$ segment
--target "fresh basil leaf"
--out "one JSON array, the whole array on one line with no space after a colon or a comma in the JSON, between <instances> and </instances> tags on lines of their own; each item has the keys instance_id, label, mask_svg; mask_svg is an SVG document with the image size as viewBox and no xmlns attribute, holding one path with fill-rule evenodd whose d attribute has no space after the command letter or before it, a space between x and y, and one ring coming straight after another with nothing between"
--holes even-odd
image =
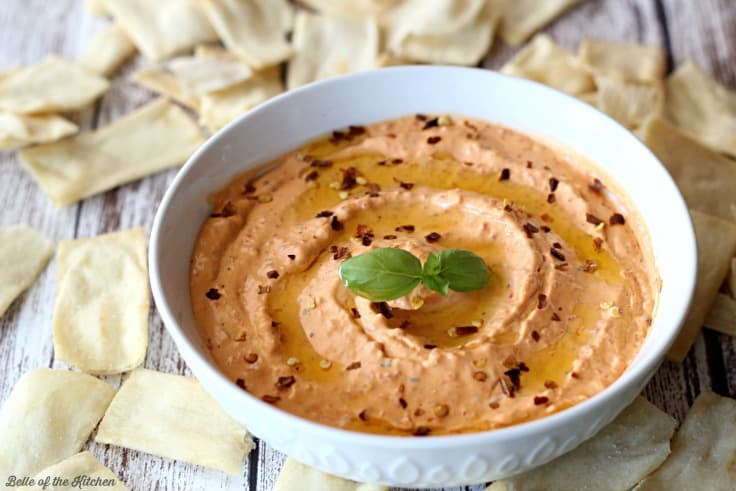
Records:
<instances>
[{"instance_id":1,"label":"fresh basil leaf","mask_svg":"<svg viewBox=\"0 0 736 491\"><path fill-rule=\"evenodd\" d=\"M470 251L457 249L446 249L438 253L441 265L440 271L437 275L449 282L449 288L458 292L464 292L476 290L483 288L488 282L490 278L490 271L483 259Z\"/></svg>"},{"instance_id":2,"label":"fresh basil leaf","mask_svg":"<svg viewBox=\"0 0 736 491\"><path fill-rule=\"evenodd\" d=\"M440 256L434 252L430 252L424 264L422 273L423 277L436 276L441 272L442 265Z\"/></svg>"},{"instance_id":3,"label":"fresh basil leaf","mask_svg":"<svg viewBox=\"0 0 736 491\"><path fill-rule=\"evenodd\" d=\"M422 277L422 269L420 260L409 252L402 249L390 248L379 248L369 252L353 257L341 263L338 270L341 279L345 285L355 293L372 301L383 301L392 300L409 294L419 283Z\"/></svg>"},{"instance_id":4,"label":"fresh basil leaf","mask_svg":"<svg viewBox=\"0 0 736 491\"><path fill-rule=\"evenodd\" d=\"M427 275L422 277L422 282L424 286L431 290L435 291L443 295L443 296L447 296L448 294L449 281L448 281L440 276L434 275Z\"/></svg>"}]
</instances>

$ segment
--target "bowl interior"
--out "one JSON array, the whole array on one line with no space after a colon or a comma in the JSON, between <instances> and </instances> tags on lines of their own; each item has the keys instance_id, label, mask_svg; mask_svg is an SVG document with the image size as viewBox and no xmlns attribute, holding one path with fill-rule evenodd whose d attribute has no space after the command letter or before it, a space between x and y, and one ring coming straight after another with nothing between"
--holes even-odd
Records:
<instances>
[{"instance_id":1,"label":"bowl interior","mask_svg":"<svg viewBox=\"0 0 736 491\"><path fill-rule=\"evenodd\" d=\"M492 121L576 151L616 181L634 203L649 231L654 257L662 282L659 307L648 338L632 366L611 387L584 403L540 420L492 432L500 434L525 428L529 431L565 418L574 418L575 412L586 405L602 404L604 398L615 396L617 390L652 374L675 335L687 311L694 284L696 265L694 235L686 207L674 183L660 163L633 134L587 104L539 84L480 69L423 66L382 69L324 81L281 95L238 119L208 141L181 170L163 200L155 219L150 248L150 273L155 300L166 325L189 365L207 388L222 397L235 398L246 404L263 404L225 380L214 365L199 334L192 312L188 289L190 257L199 228L211 211L204 198L227 184L234 175L272 159L330 130L357 124L365 124L414 113L457 114ZM473 439L473 434L425 439L399 438L407 448L428 445L433 439ZM352 433L351 438L379 441L398 438ZM263 409L293 422L294 417L264 404ZM334 435L350 432L321 427ZM314 425L301 419L299 424Z\"/></svg>"}]
</instances>

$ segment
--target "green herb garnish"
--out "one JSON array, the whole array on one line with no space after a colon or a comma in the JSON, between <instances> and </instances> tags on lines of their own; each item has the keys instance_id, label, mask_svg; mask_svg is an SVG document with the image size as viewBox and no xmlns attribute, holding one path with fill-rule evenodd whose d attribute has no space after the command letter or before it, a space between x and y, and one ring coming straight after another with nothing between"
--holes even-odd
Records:
<instances>
[{"instance_id":1,"label":"green herb garnish","mask_svg":"<svg viewBox=\"0 0 736 491\"><path fill-rule=\"evenodd\" d=\"M490 271L483 259L470 251L457 249L448 249L429 254L423 268L419 259L408 251L396 248L379 248L344 261L339 268L339 275L344 284L356 294L375 302L388 301L407 295L420 283L429 289L446 296L449 289L459 292L466 292L481 289L487 284L490 278Z\"/></svg>"}]
</instances>

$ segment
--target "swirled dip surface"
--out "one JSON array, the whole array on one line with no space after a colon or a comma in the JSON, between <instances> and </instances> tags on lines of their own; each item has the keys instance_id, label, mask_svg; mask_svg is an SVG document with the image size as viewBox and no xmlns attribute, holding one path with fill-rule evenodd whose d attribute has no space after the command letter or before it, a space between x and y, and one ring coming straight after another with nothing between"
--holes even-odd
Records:
<instances>
[{"instance_id":1,"label":"swirled dip surface","mask_svg":"<svg viewBox=\"0 0 736 491\"><path fill-rule=\"evenodd\" d=\"M610 192L611 184L574 158L513 130L476 120L418 115L340 131L279 158L265 175L242 175L212 197L213 214L203 225L191 260L190 287L195 316L216 362L232 380L247 391L287 411L324 424L366 432L415 435L467 432L501 427L538 418L585 400L611 384L636 357L650 326L660 283L649 254L647 233L626 201ZM341 283L336 269L343 260L379 247L403 247L424 260L429 252L450 248L469 249L483 258L492 270L491 281L483 290L444 296L420 287L407 297L378 305L356 296Z\"/></svg>"}]
</instances>

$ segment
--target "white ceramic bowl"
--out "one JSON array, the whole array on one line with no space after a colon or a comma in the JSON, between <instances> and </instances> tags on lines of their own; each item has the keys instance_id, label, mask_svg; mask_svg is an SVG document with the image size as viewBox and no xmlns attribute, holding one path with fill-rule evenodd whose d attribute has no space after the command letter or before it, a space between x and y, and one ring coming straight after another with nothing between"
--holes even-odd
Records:
<instances>
[{"instance_id":1,"label":"white ceramic bowl","mask_svg":"<svg viewBox=\"0 0 736 491\"><path fill-rule=\"evenodd\" d=\"M654 156L634 135L589 105L541 85L479 69L415 66L365 72L316 83L276 97L233 122L203 145L182 168L163 199L154 222L150 246L150 275L155 302L166 326L186 362L207 391L234 417L254 434L295 459L329 473L361 481L413 487L446 486L484 482L515 474L542 464L570 450L600 430L639 394L655 371L679 329L689 305L696 275L696 246L688 211L672 179ZM235 175L278 156L332 130L354 124L365 124L414 113L459 114L495 122L573 149L599 166L629 194L648 227L662 285L659 309L644 346L632 365L614 384L587 401L546 418L498 430L469 434L418 438L363 434L320 425L291 415L248 394L223 376L207 351L193 316L188 288L190 255L200 226L211 211L204 198L225 185Z\"/></svg>"}]
</instances>

